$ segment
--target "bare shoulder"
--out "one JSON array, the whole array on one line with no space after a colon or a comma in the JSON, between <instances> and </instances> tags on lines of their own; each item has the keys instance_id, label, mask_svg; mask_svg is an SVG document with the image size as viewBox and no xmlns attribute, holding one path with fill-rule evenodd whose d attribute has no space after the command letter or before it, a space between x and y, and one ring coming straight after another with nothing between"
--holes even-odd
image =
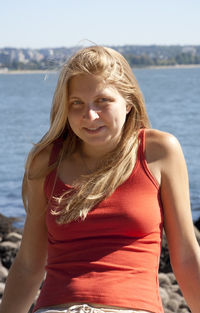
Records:
<instances>
[{"instance_id":1,"label":"bare shoulder","mask_svg":"<svg viewBox=\"0 0 200 313\"><path fill-rule=\"evenodd\" d=\"M146 156L149 161L156 160L164 161L170 159L174 158L174 159L178 158L183 155L182 154L182 150L179 142L177 138L173 135L169 133L154 129L147 129L145 130L146 140Z\"/></svg>"},{"instance_id":2,"label":"bare shoulder","mask_svg":"<svg viewBox=\"0 0 200 313\"><path fill-rule=\"evenodd\" d=\"M147 129L145 130L146 138L146 142L148 145L152 145L155 147L153 148L158 147L165 150L170 152L171 149L176 149L180 147L180 145L178 139L173 135L167 132L165 132L155 129Z\"/></svg>"},{"instance_id":3,"label":"bare shoulder","mask_svg":"<svg viewBox=\"0 0 200 313\"><path fill-rule=\"evenodd\" d=\"M33 177L38 176L38 173L42 173L45 171L43 170L48 168L49 160L53 144L50 144L42 150L36 155L31 163L29 171L29 177Z\"/></svg>"},{"instance_id":4,"label":"bare shoulder","mask_svg":"<svg viewBox=\"0 0 200 313\"><path fill-rule=\"evenodd\" d=\"M45 179L48 167L49 159L52 147L52 145L49 145L44 149L37 154L33 160L30 166L30 169L27 176L26 175L27 179L24 180L24 196L25 194L28 201L28 203L27 212L31 213L31 217L36 216L42 212L44 212L46 207L47 201L47 199L44 190Z\"/></svg>"}]
</instances>

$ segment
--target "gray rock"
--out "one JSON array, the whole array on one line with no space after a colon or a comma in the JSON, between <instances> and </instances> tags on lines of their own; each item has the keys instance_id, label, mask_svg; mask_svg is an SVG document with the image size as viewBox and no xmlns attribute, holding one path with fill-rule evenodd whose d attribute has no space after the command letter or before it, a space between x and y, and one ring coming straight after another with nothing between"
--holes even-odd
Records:
<instances>
[{"instance_id":1,"label":"gray rock","mask_svg":"<svg viewBox=\"0 0 200 313\"><path fill-rule=\"evenodd\" d=\"M182 309L187 308L188 310L188 307L186 302L184 298L183 296L180 302L180 308Z\"/></svg>"},{"instance_id":2,"label":"gray rock","mask_svg":"<svg viewBox=\"0 0 200 313\"><path fill-rule=\"evenodd\" d=\"M165 307L169 301L169 295L166 289L165 289L161 287L159 288L160 290L160 294L163 305Z\"/></svg>"},{"instance_id":3,"label":"gray rock","mask_svg":"<svg viewBox=\"0 0 200 313\"><path fill-rule=\"evenodd\" d=\"M0 233L2 236L7 235L11 230L12 232L13 227L12 226L13 222L17 220L18 219L6 217L1 214L0 215Z\"/></svg>"},{"instance_id":4,"label":"gray rock","mask_svg":"<svg viewBox=\"0 0 200 313\"><path fill-rule=\"evenodd\" d=\"M14 242L5 241L0 243L0 255L3 266L4 266L8 269L9 269L15 258L20 245L20 242L12 243Z\"/></svg>"},{"instance_id":5,"label":"gray rock","mask_svg":"<svg viewBox=\"0 0 200 313\"><path fill-rule=\"evenodd\" d=\"M164 273L159 273L159 283L160 287L161 287L165 288L170 286L171 284L170 278Z\"/></svg>"},{"instance_id":6,"label":"gray rock","mask_svg":"<svg viewBox=\"0 0 200 313\"><path fill-rule=\"evenodd\" d=\"M170 280L171 284L177 284L176 278L174 274L175 273L169 272L171 273L167 273L167 275Z\"/></svg>"},{"instance_id":7,"label":"gray rock","mask_svg":"<svg viewBox=\"0 0 200 313\"><path fill-rule=\"evenodd\" d=\"M200 246L200 232L197 227L194 226L194 230L195 232L196 238Z\"/></svg>"},{"instance_id":8,"label":"gray rock","mask_svg":"<svg viewBox=\"0 0 200 313\"><path fill-rule=\"evenodd\" d=\"M170 288L172 294L177 294L180 298L181 296L181 294L179 292L180 288L179 285L175 284L177 285L171 285Z\"/></svg>"},{"instance_id":9,"label":"gray rock","mask_svg":"<svg viewBox=\"0 0 200 313\"><path fill-rule=\"evenodd\" d=\"M198 230L200 231L200 218L196 221L195 222L194 224ZM200 208L199 209L200 211Z\"/></svg>"},{"instance_id":10,"label":"gray rock","mask_svg":"<svg viewBox=\"0 0 200 313\"><path fill-rule=\"evenodd\" d=\"M1 282L0 283L0 296L2 296L5 288L5 284Z\"/></svg>"},{"instance_id":11,"label":"gray rock","mask_svg":"<svg viewBox=\"0 0 200 313\"><path fill-rule=\"evenodd\" d=\"M0 260L0 282L5 281L8 275L8 271L2 264Z\"/></svg>"},{"instance_id":12,"label":"gray rock","mask_svg":"<svg viewBox=\"0 0 200 313\"><path fill-rule=\"evenodd\" d=\"M164 313L174 313L174 312L167 308L165 308L164 311Z\"/></svg>"},{"instance_id":13,"label":"gray rock","mask_svg":"<svg viewBox=\"0 0 200 313\"><path fill-rule=\"evenodd\" d=\"M169 295L170 299L172 299L179 303L179 306L182 302L183 296L182 296L175 291L175 293L171 288Z\"/></svg>"},{"instance_id":14,"label":"gray rock","mask_svg":"<svg viewBox=\"0 0 200 313\"><path fill-rule=\"evenodd\" d=\"M13 242L17 242L21 241L22 237L22 235L18 233L14 232L9 233L7 236L6 234L5 240L8 241Z\"/></svg>"},{"instance_id":15,"label":"gray rock","mask_svg":"<svg viewBox=\"0 0 200 313\"><path fill-rule=\"evenodd\" d=\"M13 249L17 250L19 247L20 243L18 242L16 242L4 241L0 243L0 251L4 251L8 250Z\"/></svg>"},{"instance_id":16,"label":"gray rock","mask_svg":"<svg viewBox=\"0 0 200 313\"><path fill-rule=\"evenodd\" d=\"M162 242L162 248L161 252L159 268L159 272L166 273L172 272L172 268L170 263L170 259L168 247L167 241L165 233L163 233Z\"/></svg>"},{"instance_id":17,"label":"gray rock","mask_svg":"<svg viewBox=\"0 0 200 313\"><path fill-rule=\"evenodd\" d=\"M167 304L167 308L171 310L171 311L175 313L176 312L180 313L178 312L179 304L175 299L170 299L170 300Z\"/></svg>"}]
</instances>

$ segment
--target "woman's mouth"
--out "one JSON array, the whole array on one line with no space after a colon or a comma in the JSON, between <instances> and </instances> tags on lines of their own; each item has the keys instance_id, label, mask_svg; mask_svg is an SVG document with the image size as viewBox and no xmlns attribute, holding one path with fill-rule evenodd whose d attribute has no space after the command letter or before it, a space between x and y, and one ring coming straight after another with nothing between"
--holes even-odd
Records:
<instances>
[{"instance_id":1,"label":"woman's mouth","mask_svg":"<svg viewBox=\"0 0 200 313\"><path fill-rule=\"evenodd\" d=\"M104 127L105 126L101 126L94 128L95 127L88 128L84 127L84 130L87 130L85 131L91 134L95 134L101 131Z\"/></svg>"}]
</instances>

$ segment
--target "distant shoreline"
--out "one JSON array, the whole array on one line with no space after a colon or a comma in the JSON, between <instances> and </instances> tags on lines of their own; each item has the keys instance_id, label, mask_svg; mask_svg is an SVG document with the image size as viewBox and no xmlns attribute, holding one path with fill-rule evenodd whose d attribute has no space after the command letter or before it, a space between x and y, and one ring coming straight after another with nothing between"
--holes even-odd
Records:
<instances>
[{"instance_id":1,"label":"distant shoreline","mask_svg":"<svg viewBox=\"0 0 200 313\"><path fill-rule=\"evenodd\" d=\"M0 74L45 74L55 73L59 72L55 70L56 71L48 70L50 71L46 70L1 70L0 68Z\"/></svg>"},{"instance_id":2,"label":"distant shoreline","mask_svg":"<svg viewBox=\"0 0 200 313\"><path fill-rule=\"evenodd\" d=\"M185 69L200 68L200 64L194 64L182 65L177 64L177 65L159 66L137 66L133 67L133 70L144 69L181 69ZM56 70L14 70L4 69L0 69L0 74L45 74L57 73L60 71Z\"/></svg>"},{"instance_id":3,"label":"distant shoreline","mask_svg":"<svg viewBox=\"0 0 200 313\"><path fill-rule=\"evenodd\" d=\"M176 65L156 66L145 66L140 68L149 69L185 69L200 68L200 64L187 64L179 65L181 64L176 64ZM138 69L139 67L137 68L136 66L135 69Z\"/></svg>"}]
</instances>

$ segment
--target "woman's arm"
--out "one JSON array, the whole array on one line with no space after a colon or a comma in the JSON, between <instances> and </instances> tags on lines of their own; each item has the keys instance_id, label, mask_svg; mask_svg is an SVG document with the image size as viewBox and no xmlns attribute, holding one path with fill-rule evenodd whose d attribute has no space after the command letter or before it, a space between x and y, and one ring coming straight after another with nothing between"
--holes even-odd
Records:
<instances>
[{"instance_id":1,"label":"woman's arm","mask_svg":"<svg viewBox=\"0 0 200 313\"><path fill-rule=\"evenodd\" d=\"M4 293L0 307L0 313L27 313L30 307L33 302L44 276L47 252L47 232L45 224L45 212L47 201L43 190L44 178L28 180L28 201L29 205L25 223L23 236L20 249L19 250L15 260L9 272ZM41 154L34 163L33 165L34 169L43 164L45 156Z\"/></svg>"},{"instance_id":2,"label":"woman's arm","mask_svg":"<svg viewBox=\"0 0 200 313\"><path fill-rule=\"evenodd\" d=\"M190 204L189 189L187 169L181 147L176 138L168 134L159 132L155 134L156 140L152 140L154 143L154 160L157 160L157 168L160 167L161 179L161 195L164 211L164 226L167 238L169 248L171 264L176 277L186 301L192 312L193 313L200 313L200 248L195 237L191 213Z\"/></svg>"}]
</instances>

